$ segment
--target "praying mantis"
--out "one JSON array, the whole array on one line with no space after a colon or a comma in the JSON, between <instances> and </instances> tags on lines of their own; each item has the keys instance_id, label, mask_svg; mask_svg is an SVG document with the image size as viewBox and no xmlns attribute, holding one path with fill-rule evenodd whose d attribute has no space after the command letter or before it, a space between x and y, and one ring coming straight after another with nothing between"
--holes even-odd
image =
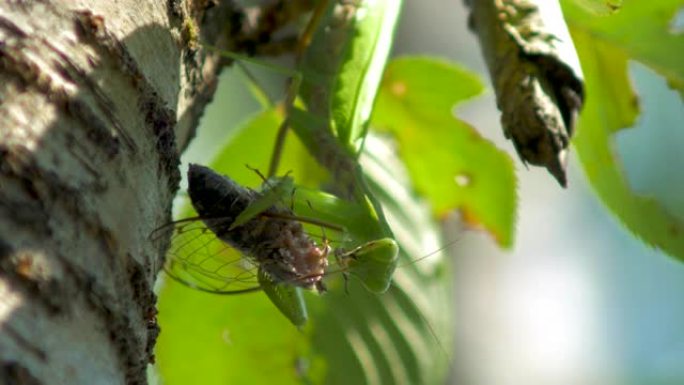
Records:
<instances>
[{"instance_id":1,"label":"praying mantis","mask_svg":"<svg viewBox=\"0 0 684 385\"><path fill-rule=\"evenodd\" d=\"M386 221L381 206L368 188L358 158L363 148L374 99L390 49L393 32L401 5L400 1L321 1L316 8L298 51L297 65L287 99L286 118L277 137L282 139L286 130L290 127L305 145L313 157L331 173L335 195L314 190L298 189L295 212L309 211L313 208L320 225L342 230L345 236L334 256L344 270L359 278L365 287L373 293L384 293L388 288L398 260L398 246ZM301 327L306 321L307 313L301 292L303 285L293 278L289 282L273 272L274 263L263 264L259 262L257 278L259 286L283 314L294 324ZM262 191L236 216L232 218L228 232L264 217L268 209L287 200L294 188L292 181L286 177L274 180L283 144L279 138L273 153L268 180L264 179ZM221 53L238 60L254 61L228 52ZM188 264L186 259L181 265L172 266L170 270L186 269ZM328 255L326 244L323 249L316 249L324 260ZM252 291L246 287L235 292ZM193 186L191 178L190 192L192 197ZM320 277L324 271L315 270ZM205 220L206 227L213 227ZM183 223L182 231L188 231ZM176 256L181 261L186 257ZM196 209L199 205L193 200Z\"/></svg>"},{"instance_id":2,"label":"praying mantis","mask_svg":"<svg viewBox=\"0 0 684 385\"><path fill-rule=\"evenodd\" d=\"M324 282L330 282L330 290L323 296L309 296L308 291L292 281L279 282L254 272L254 267L218 275L232 275L231 287L216 286L214 292L225 290L259 290L267 294L268 302L261 293L223 301L212 296L197 296L188 289L168 301L159 310L178 322L162 323L168 336L174 335L174 328L198 344L192 354L193 370L185 381L197 381L197 373L225 373L223 383L245 381L237 375L251 364L255 351L270 353L258 355L258 367L269 367L268 371L250 372L250 381L273 374L279 383L324 383L320 376L344 376L345 383L373 383L416 384L439 383L447 373L451 332L450 288L444 277L448 275L448 267L440 263L439 256L413 264L417 257L443 246L429 212L414 201L405 175L395 169L383 145L373 135L367 135L368 118L373 106L373 84L380 81L400 3L396 2L336 2L321 5L318 27L312 28L310 43L301 49L292 83L300 86L286 97L285 124L331 175L325 193L312 186L304 188L275 175L294 169L278 167L279 145L275 146L272 164L259 191L263 197L251 203L240 221L258 220L272 203L292 209L298 219L311 218L338 226L338 230L312 223L308 226L332 239L331 245L343 253L330 252ZM188 362L188 348L162 338L158 361L167 363L164 372L177 378ZM367 16L355 24L355 28L374 20L372 27L364 26L366 35L350 30L345 41L326 32L344 25L333 18L349 6L360 6L355 10ZM234 156L247 146L236 145L226 156L234 166L230 171L216 167L232 176L244 170L245 160L235 161ZM353 276L347 292L329 278L341 271ZM350 45L343 56L325 51L341 45ZM226 260L207 259L210 270L226 265ZM212 255L221 256L223 245L213 241ZM228 260L231 268L249 260L241 258ZM208 367L220 356L221 367ZM255 127L249 126L243 137L249 137ZM208 317L216 311L216 317L200 320L199 313ZM239 62L250 61L227 52ZM224 285L225 281L211 280L211 284ZM203 238L199 238L198 248L204 248ZM334 57L342 63L329 64ZM236 370L226 369L228 361ZM355 41L365 35L365 42ZM318 245L325 249L325 239Z\"/></svg>"}]
</instances>

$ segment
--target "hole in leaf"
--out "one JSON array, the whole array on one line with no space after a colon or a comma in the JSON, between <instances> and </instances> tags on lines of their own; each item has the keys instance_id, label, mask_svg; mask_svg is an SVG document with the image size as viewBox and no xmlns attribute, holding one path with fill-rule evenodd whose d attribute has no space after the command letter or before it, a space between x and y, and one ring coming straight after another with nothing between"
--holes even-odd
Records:
<instances>
[{"instance_id":1,"label":"hole in leaf","mask_svg":"<svg viewBox=\"0 0 684 385\"><path fill-rule=\"evenodd\" d=\"M472 179L468 174L464 173L458 173L454 178L455 183L460 187L467 187L471 184L472 180L470 179Z\"/></svg>"},{"instance_id":2,"label":"hole in leaf","mask_svg":"<svg viewBox=\"0 0 684 385\"><path fill-rule=\"evenodd\" d=\"M398 97L405 95L407 91L407 87L405 83L403 82L398 81L393 83L392 82L391 90L394 95Z\"/></svg>"}]
</instances>

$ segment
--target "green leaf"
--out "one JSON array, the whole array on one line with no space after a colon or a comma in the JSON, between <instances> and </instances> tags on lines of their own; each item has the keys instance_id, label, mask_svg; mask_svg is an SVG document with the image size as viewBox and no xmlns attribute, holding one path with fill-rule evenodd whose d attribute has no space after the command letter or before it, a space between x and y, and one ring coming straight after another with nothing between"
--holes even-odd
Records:
<instances>
[{"instance_id":1,"label":"green leaf","mask_svg":"<svg viewBox=\"0 0 684 385\"><path fill-rule=\"evenodd\" d=\"M263 182L260 176L250 168L254 168L265 172L268 168L275 141L277 130L284 117L279 109L268 109L257 114L242 126L238 128L234 134L229 136L224 146L211 163L211 167L219 172L229 176L238 183L249 186L259 186ZM285 144L287 155L282 158L278 174L282 175L287 173L295 180L298 185L317 187L321 181L327 179L327 174L308 153L295 135L289 132L287 136Z\"/></svg>"},{"instance_id":2,"label":"green leaf","mask_svg":"<svg viewBox=\"0 0 684 385\"><path fill-rule=\"evenodd\" d=\"M318 301L310 301L313 351L321 355L328 369L324 384L443 384L449 367L453 325L453 302L449 259L441 250L427 259L417 260L443 246L438 227L434 222L427 207L411 193L405 170L386 144L370 136L367 140L361 162L374 195L379 198L400 248L400 261L389 290L385 294L379 295L368 292L353 275L349 283L349 293L345 293L339 281L330 284L330 291Z\"/></svg>"},{"instance_id":3,"label":"green leaf","mask_svg":"<svg viewBox=\"0 0 684 385\"><path fill-rule=\"evenodd\" d=\"M679 90L681 96L684 89L684 56L674 53L684 52L684 36L672 34L669 29L670 21L678 9L684 4L683 0L665 0L661 1L625 1L621 10L615 14L607 17L594 15L568 1L564 1L564 9L585 75L587 100L579 122L578 133L574 141L575 147L588 178L600 197L630 231L650 245L660 248L665 252L684 260L684 222L671 213L657 200L639 195L633 191L626 176L622 171L618 155L614 153L612 135L621 129L632 126L639 114L637 97L631 87L628 77L628 60L635 59L647 65L666 78L671 86Z\"/></svg>"},{"instance_id":4,"label":"green leaf","mask_svg":"<svg viewBox=\"0 0 684 385\"><path fill-rule=\"evenodd\" d=\"M165 385L199 383L206 385L233 383L238 384L300 384L293 367L292 358L307 351L306 342L290 321L283 317L266 295L259 292L237 296L221 296L198 292L167 279L160 294L159 309L159 323L163 330L156 345L157 365ZM259 371L259 367L269 369Z\"/></svg>"},{"instance_id":5,"label":"green leaf","mask_svg":"<svg viewBox=\"0 0 684 385\"><path fill-rule=\"evenodd\" d=\"M622 6L623 0L573 0L574 2L583 7L587 10L592 12L596 14L607 14L618 11Z\"/></svg>"},{"instance_id":6,"label":"green leaf","mask_svg":"<svg viewBox=\"0 0 684 385\"><path fill-rule=\"evenodd\" d=\"M402 58L391 62L386 71L373 115L372 124L375 129L391 131L397 139L400 154L408 169L416 190L430 201L436 215L443 216L453 209L460 209L469 222L483 225L502 246L510 246L513 240L516 200L514 171L511 159L487 140L483 138L470 126L454 117L453 109L456 104L481 93L483 89L481 82L472 74L461 68L443 61L425 58Z\"/></svg>"},{"instance_id":7,"label":"green leaf","mask_svg":"<svg viewBox=\"0 0 684 385\"><path fill-rule=\"evenodd\" d=\"M619 129L633 125L638 113L637 98L630 86L627 76L627 54L622 48L597 38L581 29L572 29L572 34L579 53L586 81L587 102L581 115L577 135L574 140L575 147L588 178L600 197L629 230L649 244L684 261L684 223L669 212L656 200L636 194L631 188L613 148L612 135Z\"/></svg>"},{"instance_id":8,"label":"green leaf","mask_svg":"<svg viewBox=\"0 0 684 385\"><path fill-rule=\"evenodd\" d=\"M684 0L663 0L651 1L633 0L625 1L620 11L608 16L598 16L577 5L572 1L565 0L562 4L564 13L573 34L583 33L595 41L600 41L604 44L612 47L631 59L637 60L650 67L666 79L671 87L679 91L680 96L684 96L684 34L675 34L671 29L670 24L678 10L684 5ZM576 46L581 44L575 41ZM592 98L590 93L587 98Z\"/></svg>"},{"instance_id":9,"label":"green leaf","mask_svg":"<svg viewBox=\"0 0 684 385\"><path fill-rule=\"evenodd\" d=\"M384 1L370 2L358 2L357 18L353 36L349 40L347 48L339 69L332 96L332 111L333 123L339 138L344 145L356 145L357 140L362 139L366 132L374 101L390 51L392 45L394 31L398 18L401 5L401 1Z\"/></svg>"}]
</instances>

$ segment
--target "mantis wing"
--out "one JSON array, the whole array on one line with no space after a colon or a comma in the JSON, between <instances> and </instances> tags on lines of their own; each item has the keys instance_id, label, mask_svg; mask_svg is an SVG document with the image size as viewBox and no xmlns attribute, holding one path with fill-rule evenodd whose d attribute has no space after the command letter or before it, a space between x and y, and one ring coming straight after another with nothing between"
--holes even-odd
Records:
<instances>
[{"instance_id":1,"label":"mantis wing","mask_svg":"<svg viewBox=\"0 0 684 385\"><path fill-rule=\"evenodd\" d=\"M283 201L284 198L292 194L294 187L294 183L291 177L286 176L282 177L272 177L264 182L260 197L241 212L230 226L229 231L237 227L243 225L255 217L276 204Z\"/></svg>"}]
</instances>

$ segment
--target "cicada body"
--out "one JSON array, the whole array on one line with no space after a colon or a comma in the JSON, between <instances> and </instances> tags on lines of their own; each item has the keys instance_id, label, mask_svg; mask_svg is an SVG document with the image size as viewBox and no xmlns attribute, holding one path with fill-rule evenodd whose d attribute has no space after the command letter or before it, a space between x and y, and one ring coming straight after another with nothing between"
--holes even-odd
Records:
<instances>
[{"instance_id":1,"label":"cicada body","mask_svg":"<svg viewBox=\"0 0 684 385\"><path fill-rule=\"evenodd\" d=\"M306 309L300 292L301 288L324 292L323 278L328 267L329 246L325 241L319 246L307 233L290 208L280 200L276 203L263 205L265 194L242 186L206 167L191 164L188 172L189 196L198 217L183 219L156 230L158 234L162 234L171 227L172 237L165 264L165 270L169 276L188 286L202 291L220 294L235 294L263 290L286 317L299 327L306 321ZM254 207L263 207L254 212Z\"/></svg>"},{"instance_id":2,"label":"cicada body","mask_svg":"<svg viewBox=\"0 0 684 385\"><path fill-rule=\"evenodd\" d=\"M190 199L202 222L221 240L232 246L251 259L253 263L276 283L287 283L304 288L323 290L321 281L327 266L327 247L319 247L304 231L302 224L294 219L292 211L283 204L276 204L266 209L243 224L231 227L238 216L259 199L259 192L241 186L230 179L216 173L209 168L197 165L190 165L188 175Z\"/></svg>"}]
</instances>

